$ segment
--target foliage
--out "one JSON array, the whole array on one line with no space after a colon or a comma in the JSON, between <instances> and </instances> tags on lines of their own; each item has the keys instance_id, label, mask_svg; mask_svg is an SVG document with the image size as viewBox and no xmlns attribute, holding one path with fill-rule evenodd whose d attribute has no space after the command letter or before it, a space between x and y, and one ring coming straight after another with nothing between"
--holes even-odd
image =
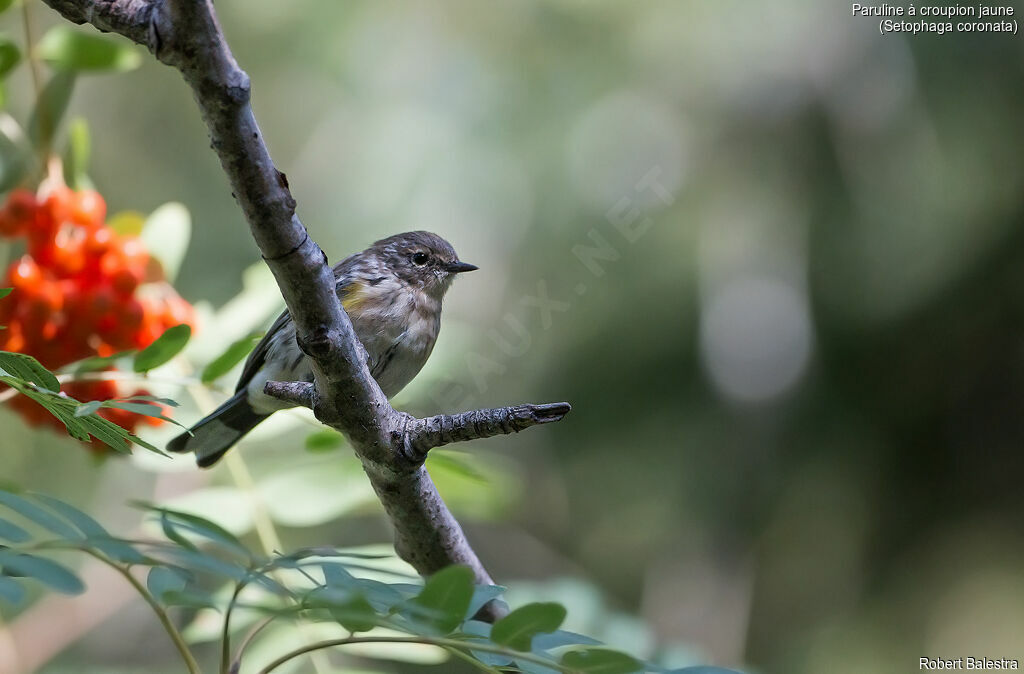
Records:
<instances>
[{"instance_id":1,"label":"foliage","mask_svg":"<svg viewBox=\"0 0 1024 674\"><path fill-rule=\"evenodd\" d=\"M136 540L114 536L87 514L51 496L0 491L0 504L6 512L0 519L0 598L15 605L24 602L34 582L59 593L78 594L86 588L70 566L51 557L67 551L82 551L119 571L146 599L178 646L190 672L200 671L191 649L167 615L174 608L214 608L221 612L221 672L238 671L266 628L277 621L301 618L312 623L340 625L342 635L281 653L250 671L271 672L314 650L366 643L432 645L458 655L485 671L514 667L522 671L618 674L640 671L667 671L620 652L594 645L593 639L560 630L566 609L555 603L535 603L518 608L492 626L473 618L483 604L500 598L503 587L474 585L470 569L449 566L425 582L399 574L382 575L379 556L332 547L307 548L268 557L254 554L234 535L207 519L170 509L141 504L163 533L164 539ZM145 585L135 579L139 569L147 570ZM726 670L706 669L707 674L726 674ZM243 639L235 639L243 627L249 630ZM244 612L247 620L232 620Z\"/></svg>"},{"instance_id":2,"label":"foliage","mask_svg":"<svg viewBox=\"0 0 1024 674\"><path fill-rule=\"evenodd\" d=\"M96 414L101 407L126 409L135 413L165 419L159 407L139 398L124 400L109 400L92 403L82 403L59 392L59 384L55 376L30 356L0 350L0 381L40 405L64 425L69 435L83 441L95 438L114 451L126 453L132 443L155 452L161 452L155 446L141 439L121 426ZM173 402L164 400L165 405Z\"/></svg>"}]
</instances>

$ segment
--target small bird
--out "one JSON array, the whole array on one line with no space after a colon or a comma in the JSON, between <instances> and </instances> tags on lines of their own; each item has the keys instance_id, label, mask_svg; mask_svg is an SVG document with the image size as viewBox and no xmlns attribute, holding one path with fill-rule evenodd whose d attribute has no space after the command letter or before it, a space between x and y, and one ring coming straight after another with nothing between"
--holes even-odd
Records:
<instances>
[{"instance_id":1,"label":"small bird","mask_svg":"<svg viewBox=\"0 0 1024 674\"><path fill-rule=\"evenodd\" d=\"M415 377L428 359L439 333L442 300L457 274L478 269L475 265L460 261L454 249L445 239L431 232L415 231L395 235L376 242L364 251L351 255L333 267L337 294L353 325L356 334L367 352L370 372L386 396L393 397ZM313 381L312 365L298 346L293 321L286 309L276 320L248 357L232 397L185 433L169 441L167 450L180 453L194 452L199 467L211 467L247 433L274 412L292 406L263 392L266 381Z\"/></svg>"}]
</instances>

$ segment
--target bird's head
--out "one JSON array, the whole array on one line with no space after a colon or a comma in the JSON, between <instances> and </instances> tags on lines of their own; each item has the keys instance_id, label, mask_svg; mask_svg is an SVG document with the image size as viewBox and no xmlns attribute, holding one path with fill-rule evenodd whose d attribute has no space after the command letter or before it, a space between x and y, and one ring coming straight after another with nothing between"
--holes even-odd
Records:
<instances>
[{"instance_id":1,"label":"bird's head","mask_svg":"<svg viewBox=\"0 0 1024 674\"><path fill-rule=\"evenodd\" d=\"M424 231L416 231L394 235L374 243L369 250L377 254L389 271L402 282L438 298L442 297L449 287L457 274L478 269L475 265L460 261L451 244L436 234Z\"/></svg>"}]
</instances>

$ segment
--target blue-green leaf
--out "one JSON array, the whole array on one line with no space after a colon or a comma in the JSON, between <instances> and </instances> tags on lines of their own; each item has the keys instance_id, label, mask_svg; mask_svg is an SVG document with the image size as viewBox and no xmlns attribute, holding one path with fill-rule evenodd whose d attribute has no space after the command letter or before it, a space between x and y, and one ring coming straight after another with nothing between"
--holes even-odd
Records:
<instances>
[{"instance_id":1,"label":"blue-green leaf","mask_svg":"<svg viewBox=\"0 0 1024 674\"><path fill-rule=\"evenodd\" d=\"M195 546L181 535L182 530L213 542L221 548L245 558L251 558L251 553L235 536L219 525L209 520L196 515L150 505L143 505L150 511L159 514L162 528L167 536L172 540L186 548L195 549Z\"/></svg>"},{"instance_id":2,"label":"blue-green leaf","mask_svg":"<svg viewBox=\"0 0 1024 674\"><path fill-rule=\"evenodd\" d=\"M30 540L31 536L27 531L3 518L0 518L0 537L10 542L21 543Z\"/></svg>"},{"instance_id":3,"label":"blue-green leaf","mask_svg":"<svg viewBox=\"0 0 1024 674\"><path fill-rule=\"evenodd\" d=\"M550 602L540 602L525 605L516 609L495 623L491 632L491 639L496 643L521 651L529 651L535 634L553 632L559 628L565 619L567 611L561 604Z\"/></svg>"},{"instance_id":4,"label":"blue-green leaf","mask_svg":"<svg viewBox=\"0 0 1024 674\"><path fill-rule=\"evenodd\" d=\"M41 39L35 48L39 56L57 70L105 70L124 71L136 68L141 64L141 55L133 45L121 40L113 40L66 26L60 24L50 29Z\"/></svg>"},{"instance_id":5,"label":"blue-green leaf","mask_svg":"<svg viewBox=\"0 0 1024 674\"><path fill-rule=\"evenodd\" d=\"M201 551L180 547L167 550L166 555L174 558L177 564L193 571L207 573L237 581L246 580L249 576L249 571L237 564L226 562L206 554Z\"/></svg>"},{"instance_id":6,"label":"blue-green leaf","mask_svg":"<svg viewBox=\"0 0 1024 674\"><path fill-rule=\"evenodd\" d=\"M602 648L589 648L566 652L561 659L562 665L586 674L631 674L642 670L642 665L638 660L627 654L614 650Z\"/></svg>"},{"instance_id":7,"label":"blue-green leaf","mask_svg":"<svg viewBox=\"0 0 1024 674\"><path fill-rule=\"evenodd\" d=\"M202 383L209 384L229 372L249 354L263 336L263 333L253 333L234 342L222 353L204 368L201 375Z\"/></svg>"},{"instance_id":8,"label":"blue-green leaf","mask_svg":"<svg viewBox=\"0 0 1024 674\"><path fill-rule=\"evenodd\" d=\"M85 537L64 521L43 508L16 494L0 490L0 503L24 517L66 540L80 540Z\"/></svg>"},{"instance_id":9,"label":"blue-green leaf","mask_svg":"<svg viewBox=\"0 0 1024 674\"><path fill-rule=\"evenodd\" d=\"M32 577L54 590L66 594L79 594L84 591L85 587L77 576L65 567L49 559L28 554L0 550L0 566L7 572L12 572L21 576Z\"/></svg>"},{"instance_id":10,"label":"blue-green leaf","mask_svg":"<svg viewBox=\"0 0 1024 674\"><path fill-rule=\"evenodd\" d=\"M471 618L486 604L490 601L498 598L505 592L506 588L502 586L492 585L481 585L475 586L473 595L465 617L467 620Z\"/></svg>"},{"instance_id":11,"label":"blue-green leaf","mask_svg":"<svg viewBox=\"0 0 1024 674\"><path fill-rule=\"evenodd\" d=\"M25 595L25 591L19 582L6 576L0 575L0 598L4 599L10 603L16 605L21 603Z\"/></svg>"},{"instance_id":12,"label":"blue-green leaf","mask_svg":"<svg viewBox=\"0 0 1024 674\"><path fill-rule=\"evenodd\" d=\"M420 610L415 611L415 618L433 627L443 634L450 633L462 622L473 596L474 574L470 568L459 565L454 565L445 568L431 576L418 596L413 599L411 603Z\"/></svg>"},{"instance_id":13,"label":"blue-green leaf","mask_svg":"<svg viewBox=\"0 0 1024 674\"><path fill-rule=\"evenodd\" d=\"M170 328L166 331L156 340L146 348L137 354L134 359L133 368L136 372L146 372L166 363L179 353L187 344L191 336L191 327L185 324L181 324Z\"/></svg>"},{"instance_id":14,"label":"blue-green leaf","mask_svg":"<svg viewBox=\"0 0 1024 674\"><path fill-rule=\"evenodd\" d=\"M553 660L551 667L544 666L528 660L516 660L516 669L524 674L560 674L562 671L556 668L556 664Z\"/></svg>"},{"instance_id":15,"label":"blue-green leaf","mask_svg":"<svg viewBox=\"0 0 1024 674\"><path fill-rule=\"evenodd\" d=\"M601 645L600 641L587 636L572 632L563 630L558 630L551 633L544 633L536 635L533 640L533 651L546 651L565 646L572 645Z\"/></svg>"},{"instance_id":16,"label":"blue-green leaf","mask_svg":"<svg viewBox=\"0 0 1024 674\"><path fill-rule=\"evenodd\" d=\"M88 401L83 403L74 410L74 417L83 417L96 413L101 407L104 401Z\"/></svg>"},{"instance_id":17,"label":"blue-green leaf","mask_svg":"<svg viewBox=\"0 0 1024 674\"><path fill-rule=\"evenodd\" d=\"M341 624L344 628L351 632L367 631L373 629L379 622L378 614L362 593L358 589L328 580L329 586L317 588L306 596L303 605L311 608L320 607L326 608L334 620Z\"/></svg>"},{"instance_id":18,"label":"blue-green leaf","mask_svg":"<svg viewBox=\"0 0 1024 674\"><path fill-rule=\"evenodd\" d=\"M491 625L477 620L466 620L461 629L463 634L481 638L481 643L485 642L490 640L490 635ZM511 664L513 656L474 650L471 650L471 654L477 659L484 663L493 667L505 667Z\"/></svg>"},{"instance_id":19,"label":"blue-green leaf","mask_svg":"<svg viewBox=\"0 0 1024 674\"><path fill-rule=\"evenodd\" d=\"M164 566L154 566L147 575L147 587L150 593L156 598L161 601L166 593L171 592L182 592L186 585L188 578L186 574L180 570Z\"/></svg>"},{"instance_id":20,"label":"blue-green leaf","mask_svg":"<svg viewBox=\"0 0 1024 674\"><path fill-rule=\"evenodd\" d=\"M128 543L114 537L92 517L81 510L67 503L44 494L31 494L35 499L40 501L72 524L86 536L86 542L112 559L124 563L142 563L146 560L145 556Z\"/></svg>"}]
</instances>

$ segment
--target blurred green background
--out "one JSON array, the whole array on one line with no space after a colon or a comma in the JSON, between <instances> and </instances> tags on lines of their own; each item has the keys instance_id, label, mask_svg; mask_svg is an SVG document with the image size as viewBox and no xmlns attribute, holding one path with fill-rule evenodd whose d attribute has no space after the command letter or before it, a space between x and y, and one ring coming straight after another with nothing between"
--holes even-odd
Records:
<instances>
[{"instance_id":1,"label":"blurred green background","mask_svg":"<svg viewBox=\"0 0 1024 674\"><path fill-rule=\"evenodd\" d=\"M1024 227L1024 42L1006 34L879 35L875 20L850 16L849 4L804 2L531 0L495 3L456 1L221 0L216 8L239 61L253 79L253 104L274 158L288 176L303 220L333 261L397 231L429 228L482 270L459 281L448 296L441 339L430 364L395 403L418 414L564 399L575 409L561 424L458 448L431 467L481 557L515 602L542 595L567 602L574 628L673 666L705 662L774 674L916 672L919 656L1024 657L1024 461ZM243 271L259 259L186 87L175 72L147 57L136 72L81 78L70 111L89 120L93 136L92 178L114 211L182 201L193 214L193 238L176 287L208 317L190 358L201 367L229 339L272 316L276 290L256 271L233 313L213 313L243 290ZM152 456L97 464L71 440L28 431L13 414L0 408L4 478L81 504L128 532L139 516L122 505L132 497L183 498L243 531L252 528L251 499L262 498L288 547L319 542L357 545L389 541L387 525L348 449L318 455L302 448L310 420L287 415L243 449L256 491L222 466L208 475ZM135 603L123 609L47 665L46 672L175 671L173 652ZM24 67L12 77L7 106L21 120L32 103ZM361 671L457 671L458 665L357 661ZM56 17L33 1L40 32ZM177 416L191 422L203 403L190 401ZM2 27L20 36L16 13Z\"/></svg>"}]
</instances>

